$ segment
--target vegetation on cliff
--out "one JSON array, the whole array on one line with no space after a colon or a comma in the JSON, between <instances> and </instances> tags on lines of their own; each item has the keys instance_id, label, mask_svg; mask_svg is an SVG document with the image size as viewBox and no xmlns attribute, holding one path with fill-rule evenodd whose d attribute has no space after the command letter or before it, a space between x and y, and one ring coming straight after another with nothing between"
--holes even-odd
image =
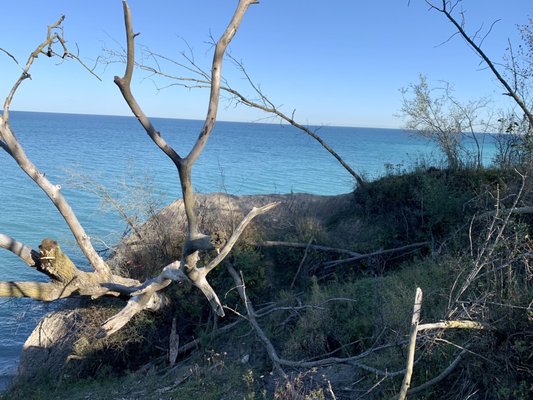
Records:
<instances>
[{"instance_id":1,"label":"vegetation on cliff","mask_svg":"<svg viewBox=\"0 0 533 400\"><path fill-rule=\"evenodd\" d=\"M223 269L213 279L213 285L222 294L227 316L219 320L195 292L171 289L165 291L174 304L158 315L143 314L123 333L95 345L89 335L116 306L108 301L80 308L81 331L58 380L43 379L14 387L4 398L87 398L214 398L338 398L355 398L367 392L367 397L379 399L393 396L401 384L415 287L423 289L421 325L443 321L458 320L479 323L474 329L441 328L419 332L412 388L421 387L419 398L464 398L474 394L493 399L526 399L531 390L531 307L533 271L531 267L533 214L528 206L533 196L531 179L523 179L517 170L488 169L452 170L431 168L386 176L348 195L328 198L299 195L273 196L282 203L273 218L284 220L284 227L273 226L267 218L258 220L227 262L245 282L246 294L255 308L255 318L281 361L274 358L252 325L233 278ZM201 199L208 210L201 223L216 224L218 230L231 229L232 221L255 199L217 195ZM176 227L169 221L178 221L180 202L174 203L143 226L163 242ZM130 268L130 274L151 274L142 268L143 251L148 251L153 259L153 248L136 249L135 259L123 259L123 254L133 254L133 240L129 249L118 249L115 267ZM177 361L171 366L169 359L172 320L179 316L182 322L175 327L179 340ZM224 220L212 217L221 209L230 210ZM288 380L280 379L275 364L286 372ZM174 254L159 254L162 264ZM193 301L181 302L179 296L192 296ZM423 384L435 378L440 378L425 389Z\"/></svg>"}]
</instances>

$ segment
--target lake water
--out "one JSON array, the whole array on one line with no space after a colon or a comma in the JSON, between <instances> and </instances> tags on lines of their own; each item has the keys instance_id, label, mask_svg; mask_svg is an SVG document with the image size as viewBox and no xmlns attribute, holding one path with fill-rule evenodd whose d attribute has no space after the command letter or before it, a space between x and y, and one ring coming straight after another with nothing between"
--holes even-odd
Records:
<instances>
[{"instance_id":1,"label":"lake water","mask_svg":"<svg viewBox=\"0 0 533 400\"><path fill-rule=\"evenodd\" d=\"M83 174L92 190L98 186L93 181L108 188L109 192L120 197L125 182L134 190L128 196L133 198L136 191L146 197L142 187L153 185L152 196L163 206L180 195L176 169L172 163L150 140L133 117L12 112L10 119L14 131L29 157L54 184L61 184L62 191L90 236L107 243L116 242L126 226L112 210L100 208L100 199L89 191L80 189L73 181L72 175ZM197 192L221 191L237 195L246 194L304 192L318 194L342 194L354 189L353 179L336 160L313 139L292 127L278 124L218 122L211 138L193 170L193 183ZM35 248L45 236L54 238L79 266L87 265L66 225L44 193L24 174L7 154L0 149L0 231ZM420 158L439 159L438 152L426 140L414 137L400 130L338 127L321 127L317 133L354 169L368 179L373 179L386 173L385 163L396 169L413 165ZM25 299L0 299L0 388L15 374L18 357L24 341L43 314L56 306ZM184 155L195 141L203 122L188 120L154 119L155 126L180 155ZM0 249L0 280L33 280L46 281L46 277L29 268L10 252ZM97 248L103 245L94 240Z\"/></svg>"}]
</instances>

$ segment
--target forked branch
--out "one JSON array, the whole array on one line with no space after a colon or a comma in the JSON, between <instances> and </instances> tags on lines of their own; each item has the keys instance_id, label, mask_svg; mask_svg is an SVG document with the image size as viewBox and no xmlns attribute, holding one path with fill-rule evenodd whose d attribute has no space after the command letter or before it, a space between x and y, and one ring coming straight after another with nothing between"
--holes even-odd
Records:
<instances>
[{"instance_id":1,"label":"forked branch","mask_svg":"<svg viewBox=\"0 0 533 400\"><path fill-rule=\"evenodd\" d=\"M132 296L125 307L117 314L106 321L102 327L99 337L106 337L117 331L139 312L145 309L154 306L149 302L154 301L154 295L174 282L188 282L200 289L208 300L213 310L220 316L224 316L223 307L216 293L207 280L207 274L220 264L229 253L244 230L255 217L269 211L278 205L278 203L271 203L261 207L252 209L235 230L228 241L218 255L205 267L184 270L178 260L166 266L158 276L148 280L140 286L128 288Z\"/></svg>"},{"instance_id":2,"label":"forked branch","mask_svg":"<svg viewBox=\"0 0 533 400\"><path fill-rule=\"evenodd\" d=\"M210 85L211 89L207 114L202 128L195 144L187 156L183 158L164 140L140 107L131 91L131 80L135 64L134 41L137 34L134 34L131 13L125 0L123 4L127 41L126 69L123 78L115 77L115 82L121 91L128 105L147 133L154 142L173 162L178 169L184 204L188 225L187 240L185 244L182 260L184 264L192 263L195 258L186 259L199 249L203 249L206 240L202 240L206 237L199 231L197 217L194 207L194 196L191 179L192 166L203 150L212 131L218 110L222 65L224 54L230 42L236 33L249 6L257 1L254 0L240 0L232 19L216 45L211 71L211 80Z\"/></svg>"},{"instance_id":3,"label":"forked branch","mask_svg":"<svg viewBox=\"0 0 533 400\"><path fill-rule=\"evenodd\" d=\"M138 312L151 307L156 298L156 294L173 282L188 281L201 290L217 314L223 316L223 308L214 290L207 281L207 274L225 258L248 224L254 217L267 211L276 206L276 203L253 209L235 231L218 256L205 267L198 268L197 264L200 258L199 250L210 250L214 248L210 236L200 233L194 201L194 194L191 179L192 166L204 149L215 122L219 103L222 62L228 45L236 33L249 6L257 1L251 0L240 0L232 19L216 45L211 71L211 90L207 115L196 142L186 157L181 157L161 136L138 104L131 90L131 81L135 64L134 40L137 35L133 32L132 15L125 0L123 6L127 43L126 68L123 78L117 76L114 80L128 105L151 139L173 162L177 168L181 185L184 208L187 219L187 234L182 250L181 261L176 261L164 268L161 274L131 291L133 296L123 310L111 318L102 326L101 337L109 335L121 328Z\"/></svg>"}]
</instances>

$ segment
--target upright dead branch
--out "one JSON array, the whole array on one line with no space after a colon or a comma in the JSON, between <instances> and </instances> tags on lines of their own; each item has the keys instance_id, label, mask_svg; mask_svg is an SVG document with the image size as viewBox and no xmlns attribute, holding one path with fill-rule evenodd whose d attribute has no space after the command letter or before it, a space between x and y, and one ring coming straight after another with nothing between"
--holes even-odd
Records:
<instances>
[{"instance_id":1,"label":"upright dead branch","mask_svg":"<svg viewBox=\"0 0 533 400\"><path fill-rule=\"evenodd\" d=\"M154 142L173 162L178 169L186 215L188 222L188 229L183 258L189 268L195 268L194 258L189 258L194 251L210 249L209 238L200 232L194 206L194 194L191 179L192 166L203 150L211 133L215 122L219 104L222 64L225 51L236 32L249 6L256 2L252 0L241 0L228 26L216 45L211 70L211 89L207 114L202 128L195 144L187 156L182 157L170 146L166 142L154 127L137 102L131 91L131 80L135 63L134 46L134 40L137 35L133 32L131 12L126 2L123 2L127 39L127 61L125 75L121 78L115 76L115 82L120 89L128 105L147 133Z\"/></svg>"},{"instance_id":2,"label":"upright dead branch","mask_svg":"<svg viewBox=\"0 0 533 400\"><path fill-rule=\"evenodd\" d=\"M411 326L410 338L409 342L407 363L405 375L402 384L399 396L399 400L403 400L406 398L407 392L410 386L411 378L413 370L415 352L418 327L420 317L422 300L423 294L421 289L417 287L416 293L413 312Z\"/></svg>"}]
</instances>

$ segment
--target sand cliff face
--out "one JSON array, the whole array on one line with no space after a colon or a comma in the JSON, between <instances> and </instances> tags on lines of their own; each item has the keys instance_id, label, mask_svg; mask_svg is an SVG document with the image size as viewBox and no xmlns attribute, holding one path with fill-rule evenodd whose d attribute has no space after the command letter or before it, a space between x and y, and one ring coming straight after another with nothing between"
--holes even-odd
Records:
<instances>
[{"instance_id":1,"label":"sand cliff face","mask_svg":"<svg viewBox=\"0 0 533 400\"><path fill-rule=\"evenodd\" d=\"M286 240L287 236L296 237L299 231L308 229L322 231L333 216L346 212L353 206L353 194L348 194L333 196L324 196L305 194L282 194L235 196L219 193L205 195L196 195L196 201L201 230L207 234L219 232L228 237L246 214L254 207L262 206L272 202L280 202L279 206L253 220L239 240L243 242L252 243L263 240ZM149 261L146 256L163 265L179 258L182 242L185 234L186 220L182 200L177 200L164 208L140 227L137 234L132 234L118 246L111 262L114 267L120 269L131 263L139 263L144 265Z\"/></svg>"},{"instance_id":2,"label":"sand cliff face","mask_svg":"<svg viewBox=\"0 0 533 400\"><path fill-rule=\"evenodd\" d=\"M55 312L49 313L41 319L31 334L27 339L22 350L19 363L18 372L19 376L25 378L31 378L36 377L40 374L45 374L51 377L60 377L71 353L74 343L78 337L76 328L81 317L80 313L75 310L62 310Z\"/></svg>"}]
</instances>

